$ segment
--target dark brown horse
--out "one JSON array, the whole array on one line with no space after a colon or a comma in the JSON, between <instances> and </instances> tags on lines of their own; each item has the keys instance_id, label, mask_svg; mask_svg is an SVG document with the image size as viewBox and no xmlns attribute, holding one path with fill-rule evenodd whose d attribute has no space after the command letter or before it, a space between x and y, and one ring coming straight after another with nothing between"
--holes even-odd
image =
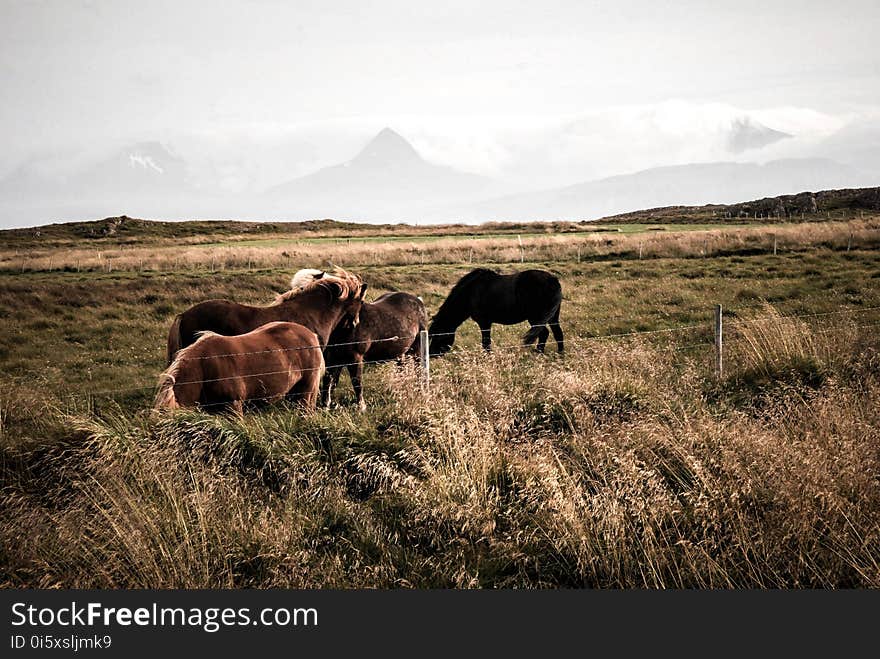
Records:
<instances>
[{"instance_id":1,"label":"dark brown horse","mask_svg":"<svg viewBox=\"0 0 880 659\"><path fill-rule=\"evenodd\" d=\"M326 345L332 332L343 318L348 318L350 323L357 325L358 313L367 287L357 276L337 268L333 273L310 270L301 271L293 278L291 290L278 296L274 304L264 307L245 305L222 299L209 300L195 305L176 317L170 329L167 344L167 361L169 365L177 352L195 342L200 332L209 331L228 336L243 334L270 322L277 321L299 322L317 335L322 348Z\"/></svg>"},{"instance_id":2,"label":"dark brown horse","mask_svg":"<svg viewBox=\"0 0 880 659\"><path fill-rule=\"evenodd\" d=\"M363 411L366 407L363 395L362 383L364 362L379 362L402 358L410 354L418 358L420 347L420 332L426 329L428 320L424 305L420 298L404 292L395 292L382 295L372 303L364 303L360 310L360 321L357 327L343 321L331 336L325 355L327 370L323 384L323 401L326 406L330 406L333 389L338 382L343 368L347 366L357 400L358 407Z\"/></svg>"},{"instance_id":3,"label":"dark brown horse","mask_svg":"<svg viewBox=\"0 0 880 659\"><path fill-rule=\"evenodd\" d=\"M556 276L544 270L529 270L507 275L480 267L463 276L456 284L433 318L429 331L431 356L441 355L450 350L454 342L457 328L470 317L480 326L483 349L489 350L491 346L491 325L495 323L507 325L528 321L531 327L524 336L523 344L527 346L536 342L536 351L543 352L551 329L560 354L564 351L563 335L559 322L562 293L560 282Z\"/></svg>"},{"instance_id":4,"label":"dark brown horse","mask_svg":"<svg viewBox=\"0 0 880 659\"><path fill-rule=\"evenodd\" d=\"M298 402L308 410L314 410L320 393L320 383L324 369L324 360L317 334L300 324L288 322L271 322L245 334L224 336L210 332L203 332L194 343L178 351L172 363L162 375L155 403L155 408L202 407L207 411L218 412L228 409L241 414L247 401L274 402L285 397Z\"/></svg>"}]
</instances>

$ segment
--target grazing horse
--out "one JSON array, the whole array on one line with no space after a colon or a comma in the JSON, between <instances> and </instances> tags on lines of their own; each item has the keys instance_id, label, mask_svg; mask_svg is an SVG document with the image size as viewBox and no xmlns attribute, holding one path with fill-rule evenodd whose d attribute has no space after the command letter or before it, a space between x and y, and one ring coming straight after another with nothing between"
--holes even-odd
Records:
<instances>
[{"instance_id":1,"label":"grazing horse","mask_svg":"<svg viewBox=\"0 0 880 659\"><path fill-rule=\"evenodd\" d=\"M449 295L433 318L429 331L431 356L439 356L450 350L454 342L456 329L470 317L480 326L483 349L488 351L491 347L491 325L495 323L510 325L527 320L531 326L524 336L523 343L526 347L537 341L536 351L543 352L551 329L560 354L564 351L563 335L559 322L559 316L562 297L561 285L557 277L544 270L528 270L504 276L490 269L478 268L463 276L452 289Z\"/></svg>"},{"instance_id":2,"label":"grazing horse","mask_svg":"<svg viewBox=\"0 0 880 659\"><path fill-rule=\"evenodd\" d=\"M378 362L396 359L402 360L405 355L412 354L418 358L421 343L420 332L427 328L428 320L424 305L420 298L404 292L395 292L382 295L372 303L364 303L360 308L359 324L355 326L345 322L341 323L332 335L324 355L327 369L322 386L324 406L330 407L332 390L338 382L343 368L347 366L360 411L366 410L362 386L363 368L364 362Z\"/></svg>"},{"instance_id":3,"label":"grazing horse","mask_svg":"<svg viewBox=\"0 0 880 659\"><path fill-rule=\"evenodd\" d=\"M167 363L171 363L177 352L195 342L200 332L209 331L228 336L243 334L272 321L298 322L314 332L318 337L322 349L326 346L331 333L344 318L356 325L358 321L358 313L367 287L357 276L337 268L332 274L314 270L302 270L293 277L291 290L277 296L275 303L264 307L245 305L222 299L208 300L195 305L177 316L170 328L167 345Z\"/></svg>"},{"instance_id":4,"label":"grazing horse","mask_svg":"<svg viewBox=\"0 0 880 659\"><path fill-rule=\"evenodd\" d=\"M246 401L273 402L285 397L295 400L309 410L314 410L320 393L320 383L324 369L324 360L317 334L300 324L289 322L271 322L245 334L226 336L204 331L194 343L178 351L172 363L162 374L154 408L202 407L208 411L231 410L241 415Z\"/></svg>"}]
</instances>

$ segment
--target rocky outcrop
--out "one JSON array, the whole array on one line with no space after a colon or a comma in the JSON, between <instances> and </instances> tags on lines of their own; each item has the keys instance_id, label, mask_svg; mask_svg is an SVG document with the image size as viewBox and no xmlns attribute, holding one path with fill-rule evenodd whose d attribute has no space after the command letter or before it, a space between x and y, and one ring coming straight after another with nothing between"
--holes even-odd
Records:
<instances>
[{"instance_id":1,"label":"rocky outcrop","mask_svg":"<svg viewBox=\"0 0 880 659\"><path fill-rule=\"evenodd\" d=\"M816 195L810 192L806 192L793 195L788 195L763 199L726 206L726 216L732 218L776 218L781 219L799 217L817 213L818 207Z\"/></svg>"}]
</instances>

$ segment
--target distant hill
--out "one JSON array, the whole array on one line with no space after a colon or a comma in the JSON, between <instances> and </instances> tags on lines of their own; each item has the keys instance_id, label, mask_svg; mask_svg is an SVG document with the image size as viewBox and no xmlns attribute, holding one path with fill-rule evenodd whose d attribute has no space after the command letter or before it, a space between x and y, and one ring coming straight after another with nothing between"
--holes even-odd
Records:
<instances>
[{"instance_id":1,"label":"distant hill","mask_svg":"<svg viewBox=\"0 0 880 659\"><path fill-rule=\"evenodd\" d=\"M839 211L851 217L859 212L880 213L880 187L828 190L816 192L803 192L791 195L782 195L732 204L710 204L698 206L675 206L659 207L604 217L596 222L619 224L631 223L652 224L718 223L745 224L752 222L818 220L834 217Z\"/></svg>"},{"instance_id":2,"label":"distant hill","mask_svg":"<svg viewBox=\"0 0 880 659\"><path fill-rule=\"evenodd\" d=\"M255 238L283 234L305 236L312 234L352 233L365 233L386 228L380 225L371 225L342 222L329 219L297 222L253 222L226 220L157 221L130 217L125 215L90 221L56 223L34 227L0 230L0 243L20 245L29 244L49 245L83 240L118 243L130 243L166 239L199 239L210 240L252 234Z\"/></svg>"},{"instance_id":3,"label":"distant hill","mask_svg":"<svg viewBox=\"0 0 880 659\"><path fill-rule=\"evenodd\" d=\"M461 221L477 220L516 221L549 219L556 220L583 220L629 212L648 207L718 203L733 203L743 200L813 189L861 187L877 182L867 175L851 167L826 159L790 159L773 161L763 164L724 162L661 167L540 192L508 196L446 209L444 215Z\"/></svg>"},{"instance_id":4,"label":"distant hill","mask_svg":"<svg viewBox=\"0 0 880 659\"><path fill-rule=\"evenodd\" d=\"M490 179L428 162L400 135L388 127L380 132L350 161L321 169L313 173L273 187L266 192L265 197L274 211L289 216L330 216L348 219L387 219L396 215L418 220L418 208L424 208L440 199L451 202L475 199L487 190L491 183Z\"/></svg>"},{"instance_id":5,"label":"distant hill","mask_svg":"<svg viewBox=\"0 0 880 659\"><path fill-rule=\"evenodd\" d=\"M851 217L861 211L880 214L880 187L805 192L730 204L658 207L605 217L595 221L509 222L487 222L477 225L459 224L369 224L326 219L295 222L248 222L228 220L156 221L121 216L92 221L59 223L36 227L0 230L0 247L21 249L38 246L42 247L86 241L98 243L131 244L170 240L200 243L226 239L259 238L289 238L293 240L316 237L325 238L368 237L385 236L398 238L406 236L512 234L540 231L550 234L603 230L603 225L635 223L652 224L742 224L826 219L831 214L842 212Z\"/></svg>"}]
</instances>

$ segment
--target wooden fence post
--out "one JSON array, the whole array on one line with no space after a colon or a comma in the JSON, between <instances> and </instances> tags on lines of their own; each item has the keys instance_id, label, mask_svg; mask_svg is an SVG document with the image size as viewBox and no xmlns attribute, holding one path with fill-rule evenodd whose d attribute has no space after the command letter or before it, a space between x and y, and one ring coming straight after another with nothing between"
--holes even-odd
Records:
<instances>
[{"instance_id":1,"label":"wooden fence post","mask_svg":"<svg viewBox=\"0 0 880 659\"><path fill-rule=\"evenodd\" d=\"M773 242L773 255L776 256L777 254L777 237L774 233Z\"/></svg>"},{"instance_id":2,"label":"wooden fence post","mask_svg":"<svg viewBox=\"0 0 880 659\"><path fill-rule=\"evenodd\" d=\"M715 308L715 369L717 378L721 378L723 374L723 320L722 307L719 303Z\"/></svg>"},{"instance_id":3,"label":"wooden fence post","mask_svg":"<svg viewBox=\"0 0 880 659\"><path fill-rule=\"evenodd\" d=\"M430 350L429 337L427 329L420 332L421 355L422 369L422 380L423 388L426 392L430 390Z\"/></svg>"}]
</instances>

